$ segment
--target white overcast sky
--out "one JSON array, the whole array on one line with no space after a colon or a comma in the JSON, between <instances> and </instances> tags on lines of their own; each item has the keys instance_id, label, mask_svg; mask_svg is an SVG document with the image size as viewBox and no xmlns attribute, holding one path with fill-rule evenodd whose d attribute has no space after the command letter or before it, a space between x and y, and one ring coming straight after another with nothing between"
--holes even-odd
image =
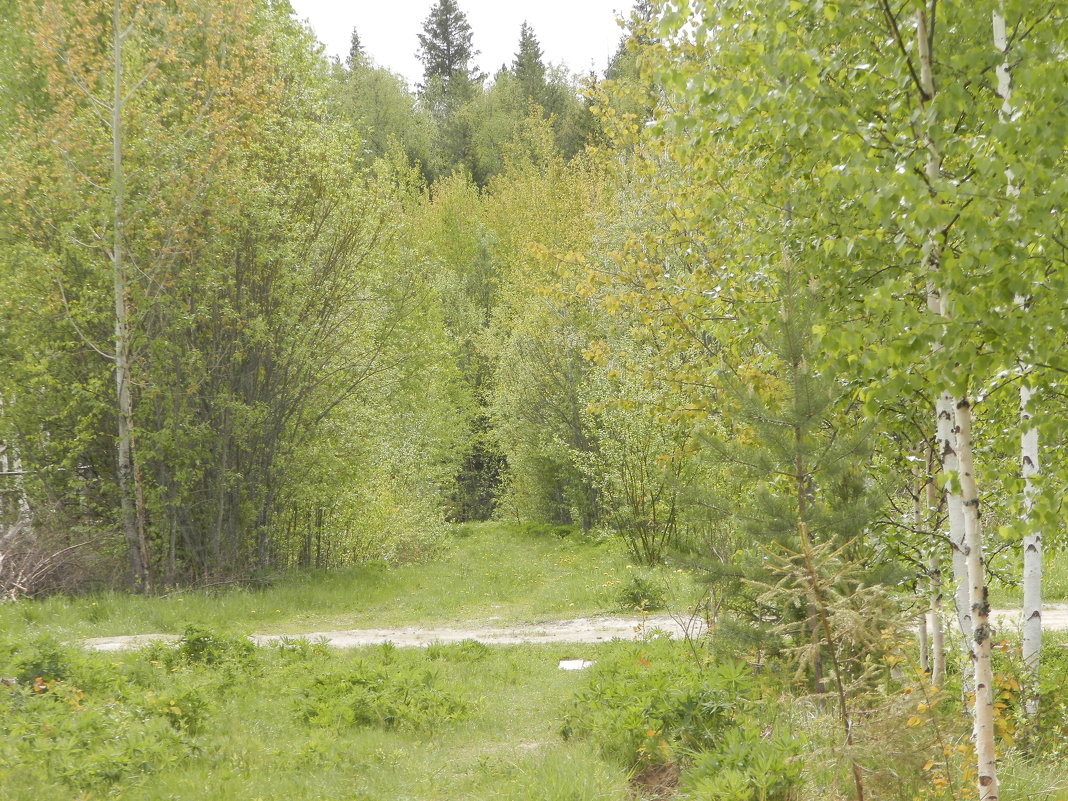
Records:
<instances>
[{"instance_id":1,"label":"white overcast sky","mask_svg":"<svg viewBox=\"0 0 1068 801\"><path fill-rule=\"evenodd\" d=\"M622 33L616 22L617 15L629 13L633 0L459 0L458 4L471 24L475 49L481 51L476 60L482 70L491 75L503 64L510 63L517 48L521 23L525 20L533 27L548 64L565 64L572 72L585 73L592 67L602 72L616 48ZM290 0L298 18L308 21L329 55L344 59L348 52L351 30L357 29L365 50L375 63L401 74L413 85L422 79L422 67L415 56L420 31L434 0Z\"/></svg>"}]
</instances>

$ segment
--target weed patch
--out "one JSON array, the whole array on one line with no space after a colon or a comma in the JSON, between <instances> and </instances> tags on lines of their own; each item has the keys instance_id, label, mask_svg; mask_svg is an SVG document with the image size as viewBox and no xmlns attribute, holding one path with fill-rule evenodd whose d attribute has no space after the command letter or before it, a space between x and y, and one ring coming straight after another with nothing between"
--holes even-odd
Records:
<instances>
[{"instance_id":1,"label":"weed patch","mask_svg":"<svg viewBox=\"0 0 1068 801\"><path fill-rule=\"evenodd\" d=\"M415 732L431 732L445 724L465 719L469 713L470 706L459 694L443 686L439 677L432 668L395 664L388 668L358 663L346 672L317 677L297 704L299 715L309 725L336 727L371 726Z\"/></svg>"}]
</instances>

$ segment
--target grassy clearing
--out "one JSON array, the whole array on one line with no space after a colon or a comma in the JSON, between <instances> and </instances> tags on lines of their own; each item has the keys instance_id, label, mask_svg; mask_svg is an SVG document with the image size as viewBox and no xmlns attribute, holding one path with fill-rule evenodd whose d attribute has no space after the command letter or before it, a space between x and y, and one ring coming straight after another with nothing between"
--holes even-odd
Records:
<instances>
[{"instance_id":1,"label":"grassy clearing","mask_svg":"<svg viewBox=\"0 0 1068 801\"><path fill-rule=\"evenodd\" d=\"M0 605L0 676L18 680L0 688L0 800L63 799L82 801L216 801L454 801L635 801L635 781L653 789L658 778L678 779L679 801L754 801L753 787L764 787L773 801L811 801L848 796L849 773L841 755L835 705L816 703L790 659L757 655L749 637L739 639L725 626L699 647L658 639L640 643L488 647L472 641L413 650L388 646L338 651L297 639L257 650L241 633L466 621L523 622L610 611L639 587L659 583L681 608L696 590L690 576L669 569L639 572L616 546L535 530L487 525L460 528L449 552L435 563L397 568L370 567L334 575L304 574L262 590L235 590L151 599L102 596ZM854 698L858 758L866 770L874 796L943 801L970 796L967 718L961 715L955 671L937 703L919 702L917 687L883 673ZM1043 720L1038 737L1017 731L1021 694L1015 644L998 649L996 663L1005 801L1068 801L1062 767L1068 756L1068 711L1061 691L1068 679L1068 634L1050 635L1042 667ZM185 632L179 648L158 645L127 655L88 653L55 642L79 636L151 630ZM595 668L577 673L558 670L559 659L592 659Z\"/></svg>"},{"instance_id":2,"label":"grassy clearing","mask_svg":"<svg viewBox=\"0 0 1068 801\"><path fill-rule=\"evenodd\" d=\"M639 569L631 565L617 540L598 542L574 534L559 536L547 528L475 524L455 527L443 557L427 563L393 567L375 564L335 571L303 571L284 576L265 587L180 592L165 598L143 598L110 591L79 598L60 597L0 605L0 629L7 631L30 630L63 638L105 636L141 633L181 633L190 624L244 632L292 634L321 630L369 627L374 628L466 622L505 625L625 611L619 602L624 590L639 573L663 586L672 604L681 610L693 601L696 591L688 575L667 568Z\"/></svg>"},{"instance_id":3,"label":"grassy clearing","mask_svg":"<svg viewBox=\"0 0 1068 801\"><path fill-rule=\"evenodd\" d=\"M765 786L774 801L811 801L848 796L834 709L797 694L788 665L772 663L755 673L743 661L698 659L686 644L657 639L643 643L489 647L473 642L406 650L387 646L340 651L298 641L267 649L254 648L241 638L192 629L179 648L152 647L120 658L47 644L0 640L0 674L20 679L0 692L0 797L7 801L69 798L78 801L378 801L385 798L406 801L636 801L632 775L650 775L646 768L682 766L680 801L755 801L753 786ZM954 689L928 711L920 714L910 687L894 683L859 704L858 752L876 796L946 801L971 794L961 770L972 759L966 747L953 757L952 788L931 784L942 742L967 744L967 724ZM1003 753L1005 801L1068 801L1062 768L1063 740L1046 743L1044 760L1025 759L1009 739ZM590 671L565 673L556 666L562 658L595 660ZM1063 686L1065 659L1047 667L1047 688ZM918 713L921 725L903 722Z\"/></svg>"},{"instance_id":4,"label":"grassy clearing","mask_svg":"<svg viewBox=\"0 0 1068 801\"><path fill-rule=\"evenodd\" d=\"M556 667L562 658L597 659L617 645L486 647L473 643L418 649L373 648L342 652L307 645L246 651L241 640L202 634L209 646L149 650L122 658L39 649L64 675L36 693L24 682L19 691L0 696L5 737L0 745L0 797L10 801L36 801L42 798L247 801L322 799L361 801L373 799L567 799L601 801L628 798L626 770L603 760L590 744L564 742L560 734L563 706L585 677ZM18 658L9 651L6 671L19 671Z\"/></svg>"}]
</instances>

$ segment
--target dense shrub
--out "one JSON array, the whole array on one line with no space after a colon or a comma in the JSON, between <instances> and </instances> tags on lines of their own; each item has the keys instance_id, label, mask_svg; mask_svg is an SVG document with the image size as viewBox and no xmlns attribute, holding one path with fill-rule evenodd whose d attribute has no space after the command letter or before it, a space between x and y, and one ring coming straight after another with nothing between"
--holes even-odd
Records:
<instances>
[{"instance_id":1,"label":"dense shrub","mask_svg":"<svg viewBox=\"0 0 1068 801\"><path fill-rule=\"evenodd\" d=\"M178 646L177 655L182 662L209 665L217 665L226 662L247 662L253 658L255 647L248 639L240 636L221 633L196 625L187 626Z\"/></svg>"},{"instance_id":2,"label":"dense shrub","mask_svg":"<svg viewBox=\"0 0 1068 801\"><path fill-rule=\"evenodd\" d=\"M565 719L564 738L581 737L592 740L606 757L643 771L651 766L673 764L683 768L682 788L689 798L730 801L788 801L801 780L798 758L803 743L783 734L775 724L770 707L762 703L760 688L746 666L736 663L706 664L680 644L659 638L621 648L593 668L587 685L577 694Z\"/></svg>"},{"instance_id":3,"label":"dense shrub","mask_svg":"<svg viewBox=\"0 0 1068 801\"><path fill-rule=\"evenodd\" d=\"M73 789L103 791L118 783L135 783L192 755L196 749L195 736L207 707L194 686L182 686L183 679L159 668L154 689L147 689L136 673L125 674L122 662L112 666L108 680L100 675L99 658L46 641L25 645L7 643L0 647L0 674L15 680L0 693L0 765L5 766L0 791L9 786L48 786L57 782Z\"/></svg>"},{"instance_id":4,"label":"dense shrub","mask_svg":"<svg viewBox=\"0 0 1068 801\"><path fill-rule=\"evenodd\" d=\"M398 661L385 665L372 665L358 662L349 671L324 675L316 678L297 702L298 713L306 723L318 726L371 726L420 732L430 731L443 724L467 718L470 705L457 693L443 686L434 669Z\"/></svg>"},{"instance_id":5,"label":"dense shrub","mask_svg":"<svg viewBox=\"0 0 1068 801\"><path fill-rule=\"evenodd\" d=\"M725 731L722 739L713 750L703 752L697 755L692 766L683 775L681 790L684 798L699 801L714 799L718 801L788 801L795 797L801 778L801 763L799 759L804 742L786 730L774 730L769 736L751 723Z\"/></svg>"},{"instance_id":6,"label":"dense shrub","mask_svg":"<svg viewBox=\"0 0 1068 801\"><path fill-rule=\"evenodd\" d=\"M649 612L663 609L667 606L668 600L666 589L654 579L638 574L633 574L629 580L618 588L616 595L616 600L620 608L629 611Z\"/></svg>"},{"instance_id":7,"label":"dense shrub","mask_svg":"<svg viewBox=\"0 0 1068 801\"><path fill-rule=\"evenodd\" d=\"M588 737L595 741L605 755L629 765L677 761L686 754L711 748L750 704L755 690L745 669L730 663L714 666L703 666L668 639L652 639L641 643L622 647L609 658L599 661L592 671L587 685L577 694L565 718L564 737Z\"/></svg>"}]
</instances>

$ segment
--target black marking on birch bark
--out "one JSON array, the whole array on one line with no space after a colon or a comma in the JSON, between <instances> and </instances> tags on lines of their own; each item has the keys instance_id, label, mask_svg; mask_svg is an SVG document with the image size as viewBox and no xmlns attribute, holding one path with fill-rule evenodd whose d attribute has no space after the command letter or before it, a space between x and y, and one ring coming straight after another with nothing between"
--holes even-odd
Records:
<instances>
[{"instance_id":1,"label":"black marking on birch bark","mask_svg":"<svg viewBox=\"0 0 1068 801\"><path fill-rule=\"evenodd\" d=\"M1024 455L1021 460L1023 467L1033 467L1034 463L1028 455Z\"/></svg>"},{"instance_id":2,"label":"black marking on birch bark","mask_svg":"<svg viewBox=\"0 0 1068 801\"><path fill-rule=\"evenodd\" d=\"M993 778L987 775L979 777L979 784L984 787L988 786L993 783Z\"/></svg>"},{"instance_id":3,"label":"black marking on birch bark","mask_svg":"<svg viewBox=\"0 0 1068 801\"><path fill-rule=\"evenodd\" d=\"M977 645L981 645L986 641L990 639L991 631L989 624L985 623L975 627L974 634L974 641Z\"/></svg>"},{"instance_id":4,"label":"black marking on birch bark","mask_svg":"<svg viewBox=\"0 0 1068 801\"><path fill-rule=\"evenodd\" d=\"M1038 610L1033 610L1031 614L1029 615L1027 619L1030 620L1037 618L1041 619L1041 612Z\"/></svg>"},{"instance_id":5,"label":"black marking on birch bark","mask_svg":"<svg viewBox=\"0 0 1068 801\"><path fill-rule=\"evenodd\" d=\"M1028 552L1037 552L1038 550L1036 543L1028 543L1025 549Z\"/></svg>"}]
</instances>

